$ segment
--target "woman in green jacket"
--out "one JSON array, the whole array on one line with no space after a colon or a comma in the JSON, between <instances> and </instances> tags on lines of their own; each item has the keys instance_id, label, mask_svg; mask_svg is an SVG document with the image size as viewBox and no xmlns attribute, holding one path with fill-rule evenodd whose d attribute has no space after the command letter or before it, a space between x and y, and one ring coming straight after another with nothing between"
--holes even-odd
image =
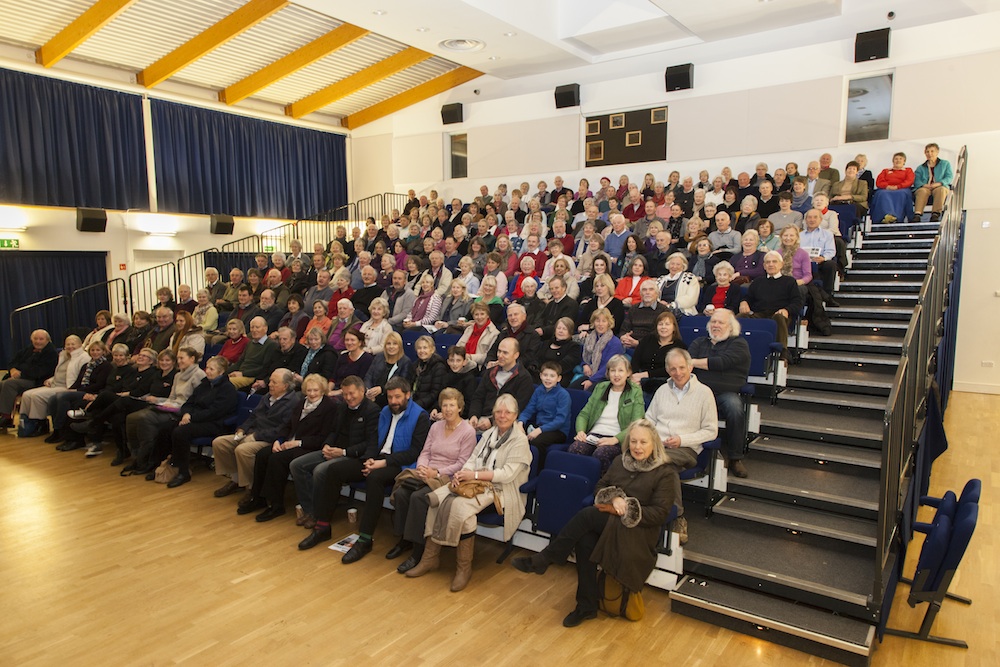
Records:
<instances>
[{"instance_id":1,"label":"woman in green jacket","mask_svg":"<svg viewBox=\"0 0 1000 667\"><path fill-rule=\"evenodd\" d=\"M569 452L595 457L600 461L602 474L606 472L615 458L620 455L628 427L633 422L644 417L645 407L641 388L629 379L632 373L630 360L624 355L614 355L607 364L607 381L601 382L593 389L591 397L576 419L577 434Z\"/></svg>"}]
</instances>

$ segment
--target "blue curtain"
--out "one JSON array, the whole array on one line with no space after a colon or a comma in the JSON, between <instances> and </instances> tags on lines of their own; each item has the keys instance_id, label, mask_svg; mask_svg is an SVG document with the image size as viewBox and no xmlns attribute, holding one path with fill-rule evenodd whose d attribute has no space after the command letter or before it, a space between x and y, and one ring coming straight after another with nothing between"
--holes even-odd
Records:
<instances>
[{"instance_id":1,"label":"blue curtain","mask_svg":"<svg viewBox=\"0 0 1000 667\"><path fill-rule=\"evenodd\" d=\"M0 69L0 201L17 204L121 209L148 208L148 197L141 97L48 78Z\"/></svg>"},{"instance_id":2,"label":"blue curtain","mask_svg":"<svg viewBox=\"0 0 1000 667\"><path fill-rule=\"evenodd\" d=\"M222 213L243 216L301 219L345 204L347 197L345 140L343 136L158 100L151 100L158 206L161 211L204 214Z\"/></svg>"},{"instance_id":3,"label":"blue curtain","mask_svg":"<svg viewBox=\"0 0 1000 667\"><path fill-rule=\"evenodd\" d=\"M44 328L52 335L57 347L62 347L63 332L74 323L70 321L69 303L72 292L76 289L107 281L106 252L61 252L5 251L0 254L0 310L5 320L2 329L10 328L8 335L0 336L0 359L7 361L16 351L28 345L32 329ZM93 315L97 310L108 308L107 297L101 298L96 290L79 307L91 310L87 320L92 323ZM66 298L35 309L13 315L15 308L63 294Z\"/></svg>"}]
</instances>

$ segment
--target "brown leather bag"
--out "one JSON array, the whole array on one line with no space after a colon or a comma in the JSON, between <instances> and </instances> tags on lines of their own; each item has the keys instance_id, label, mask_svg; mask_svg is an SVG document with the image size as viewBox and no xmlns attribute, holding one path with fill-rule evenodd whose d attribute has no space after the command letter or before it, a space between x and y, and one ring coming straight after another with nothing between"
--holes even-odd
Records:
<instances>
[{"instance_id":1,"label":"brown leather bag","mask_svg":"<svg viewBox=\"0 0 1000 667\"><path fill-rule=\"evenodd\" d=\"M500 495L496 490L492 482L477 480L467 480L455 485L448 485L451 492L462 497L469 498L474 498L478 495L488 491L492 493L495 508L497 513L503 515L502 503Z\"/></svg>"}]
</instances>

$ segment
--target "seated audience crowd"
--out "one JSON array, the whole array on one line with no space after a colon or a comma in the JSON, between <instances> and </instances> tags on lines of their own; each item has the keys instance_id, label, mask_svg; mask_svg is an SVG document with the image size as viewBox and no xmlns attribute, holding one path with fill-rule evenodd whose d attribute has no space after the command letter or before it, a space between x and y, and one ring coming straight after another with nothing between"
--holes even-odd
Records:
<instances>
[{"instance_id":1,"label":"seated audience crowd","mask_svg":"<svg viewBox=\"0 0 1000 667\"><path fill-rule=\"evenodd\" d=\"M931 143L924 162L912 171L902 152L873 180L862 155L846 164L843 180L827 153L800 174L794 162L769 174L766 163L733 178L728 167L712 181L704 170L697 183L674 172L665 186L648 173L641 183L603 178L595 196L584 178L574 193L557 176L549 185L487 188L468 203L410 192L405 208L356 228L336 227L336 237L307 256L296 239L288 253L258 254L247 269L232 267L225 283L215 267L205 269L205 286L158 289L156 308L132 315L97 312L93 329L67 335L58 350L47 331L38 328L10 361L0 387L0 428L13 427L19 409L19 437L42 436L62 452L83 449L93 459L111 442L122 477L137 475L174 489L192 480L192 451L211 451L222 485L213 492L219 499L241 491L236 511L264 523L286 515L286 494L295 493L295 523L310 531L297 547L304 551L331 539L346 484L365 491L354 542L342 562L353 563L370 553L386 494L395 509L391 527L398 541L386 554L408 578L437 570L443 546L457 548L452 592L470 584L478 518L484 512L498 513L504 541L512 538L527 510L523 483L553 448L598 459L602 475L594 507L580 512L540 554L513 563L521 570L540 574L575 551L578 576L577 608L563 622L570 627L595 616L598 602L597 565L635 591L653 568L652 547L672 506L678 506L675 530L687 541L678 479L725 424L721 454L730 474L746 478L746 411L739 392L747 380L751 357L738 318L773 318L782 345L802 308L808 286L822 282L830 306L835 280L848 267L837 211L857 217L888 209L917 221L930 201L933 221L940 219L953 173ZM705 335L684 344L680 324L691 315L710 315Z\"/></svg>"}]
</instances>

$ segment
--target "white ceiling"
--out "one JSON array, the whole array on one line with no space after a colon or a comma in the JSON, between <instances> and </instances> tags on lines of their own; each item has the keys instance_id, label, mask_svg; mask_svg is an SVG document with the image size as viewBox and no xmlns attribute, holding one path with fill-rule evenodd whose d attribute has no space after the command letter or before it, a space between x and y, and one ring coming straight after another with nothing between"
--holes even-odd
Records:
<instances>
[{"instance_id":1,"label":"white ceiling","mask_svg":"<svg viewBox=\"0 0 1000 667\"><path fill-rule=\"evenodd\" d=\"M706 63L825 41L847 39L859 31L889 26L898 29L998 10L1000 0L422 0L293 0L291 4L177 72L165 86L203 91L203 100L346 22L371 31L368 35L253 94L238 105L253 110L267 104L278 110L413 45L434 56L307 115L306 119L337 125L341 118L391 98L462 65L528 87L528 77L566 71L566 76L584 83L597 76L606 81L618 71L624 76L686 62ZM138 0L79 46L57 67L75 71L90 62L133 75L244 5L248 0ZM37 49L94 4L95 0L0 0L0 49ZM442 40L475 39L485 43L479 51L460 53L440 48ZM891 10L897 14L891 22L885 15Z\"/></svg>"}]
</instances>

